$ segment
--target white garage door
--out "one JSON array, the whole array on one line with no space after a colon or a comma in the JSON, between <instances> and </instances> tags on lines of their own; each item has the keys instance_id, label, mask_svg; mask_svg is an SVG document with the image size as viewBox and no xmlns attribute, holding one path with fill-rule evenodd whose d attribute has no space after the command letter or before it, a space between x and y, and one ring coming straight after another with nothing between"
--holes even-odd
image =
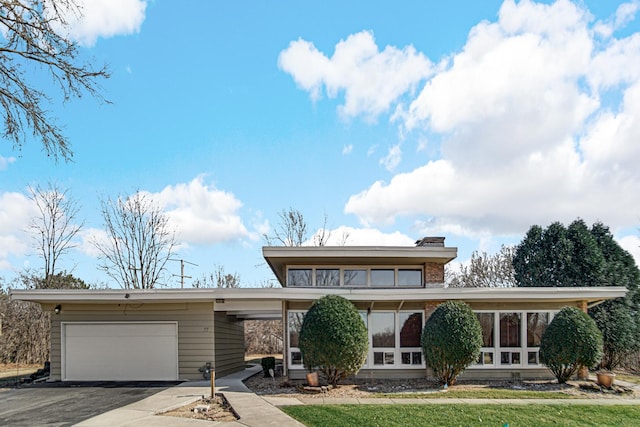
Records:
<instances>
[{"instance_id":1,"label":"white garage door","mask_svg":"<svg viewBox=\"0 0 640 427\"><path fill-rule=\"evenodd\" d=\"M176 380L178 376L177 322L155 322L141 323L109 322L107 323L62 323L62 380L72 381L107 380L111 381L134 380Z\"/></svg>"}]
</instances>

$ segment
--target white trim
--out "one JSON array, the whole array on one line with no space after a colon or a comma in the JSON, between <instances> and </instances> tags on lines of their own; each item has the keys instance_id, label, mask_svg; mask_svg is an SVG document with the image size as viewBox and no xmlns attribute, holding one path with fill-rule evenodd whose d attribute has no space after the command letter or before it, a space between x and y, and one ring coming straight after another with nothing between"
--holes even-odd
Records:
<instances>
[{"instance_id":1,"label":"white trim","mask_svg":"<svg viewBox=\"0 0 640 427\"><path fill-rule=\"evenodd\" d=\"M473 364L468 367L468 369L488 370L505 369L539 369L546 367L541 364L528 364L528 353L532 351L539 352L539 347L529 347L527 341L527 329L528 325L527 318L527 313L548 313L549 317L548 322L550 323L559 310L547 309L512 309L490 310L473 310L474 313L486 313L493 314L493 320L494 324L493 331L493 347L481 347L481 353L493 352L493 365ZM516 313L520 314L520 347L501 347L500 342L500 314L508 314L510 313ZM520 364L501 364L501 352L520 352Z\"/></svg>"},{"instance_id":2,"label":"white trim","mask_svg":"<svg viewBox=\"0 0 640 427\"><path fill-rule=\"evenodd\" d=\"M156 303L191 302L211 302L217 299L233 300L239 302L274 300L301 301L313 301L329 294L342 296L352 301L399 301L456 300L480 302L567 302L585 301L592 302L624 297L627 291L626 287L542 287L532 288L524 287L502 288L412 288L399 287L390 289L364 288L238 288L138 290L11 290L11 299L47 303L86 303L86 304L139 302Z\"/></svg>"}]
</instances>

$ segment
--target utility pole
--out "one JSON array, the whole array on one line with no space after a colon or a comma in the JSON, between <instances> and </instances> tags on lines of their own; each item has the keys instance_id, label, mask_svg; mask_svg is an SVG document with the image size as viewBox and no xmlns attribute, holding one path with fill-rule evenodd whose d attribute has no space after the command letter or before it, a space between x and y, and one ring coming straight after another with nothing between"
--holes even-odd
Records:
<instances>
[{"instance_id":1,"label":"utility pole","mask_svg":"<svg viewBox=\"0 0 640 427\"><path fill-rule=\"evenodd\" d=\"M185 263L195 266L199 266L197 264L183 260L184 259L170 259L168 260L175 261L179 261L181 265L181 270L180 275L173 274L173 276L180 277L181 279L181 288L184 288L184 279L187 278L192 278L192 276L186 276L184 273L184 267Z\"/></svg>"}]
</instances>

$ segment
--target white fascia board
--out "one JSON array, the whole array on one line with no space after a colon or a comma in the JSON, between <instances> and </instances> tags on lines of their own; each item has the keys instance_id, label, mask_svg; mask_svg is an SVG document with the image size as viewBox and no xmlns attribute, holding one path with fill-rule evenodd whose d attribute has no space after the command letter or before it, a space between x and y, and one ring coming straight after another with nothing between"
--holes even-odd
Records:
<instances>
[{"instance_id":1,"label":"white fascia board","mask_svg":"<svg viewBox=\"0 0 640 427\"><path fill-rule=\"evenodd\" d=\"M325 295L339 295L353 301L396 301L439 300L488 301L598 301L623 297L628 290L623 287L615 287L515 288L405 288L378 289L366 288L244 288L226 289L222 288L200 289L121 290L14 290L10 293L12 299L45 303L93 303L136 302L159 303L184 302L200 302L215 301L216 305L229 304L239 309L238 305L258 308L272 305L268 302L290 300L308 301L318 299Z\"/></svg>"},{"instance_id":2,"label":"white fascia board","mask_svg":"<svg viewBox=\"0 0 640 427\"><path fill-rule=\"evenodd\" d=\"M212 301L216 298L214 289L158 289L146 290L120 289L116 290L112 289L104 290L70 290L49 289L45 290L11 290L10 295L12 299L17 300L29 301L43 303L91 303L154 302L158 303L165 302L195 302Z\"/></svg>"},{"instance_id":3,"label":"white fascia board","mask_svg":"<svg viewBox=\"0 0 640 427\"><path fill-rule=\"evenodd\" d=\"M264 257L283 258L308 258L311 260L314 258L348 258L352 257L361 258L413 258L455 258L457 254L457 248L453 247L431 247L401 246L308 246L290 247L279 246L275 247L262 247Z\"/></svg>"}]
</instances>

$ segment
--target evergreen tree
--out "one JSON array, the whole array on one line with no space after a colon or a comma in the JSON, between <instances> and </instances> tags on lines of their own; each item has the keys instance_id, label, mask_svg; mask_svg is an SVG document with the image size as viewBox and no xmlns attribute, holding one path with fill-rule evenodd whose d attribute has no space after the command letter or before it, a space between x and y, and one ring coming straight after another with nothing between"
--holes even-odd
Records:
<instances>
[{"instance_id":1,"label":"evergreen tree","mask_svg":"<svg viewBox=\"0 0 640 427\"><path fill-rule=\"evenodd\" d=\"M589 314L603 333L604 345L604 356L601 363L602 368L613 369L631 352L640 349L640 293L637 288L640 281L640 272L632 256L617 243L606 225L598 222L589 230L584 222L578 218L567 228L557 221L545 229L536 225L532 226L521 243L517 246L514 258L514 267L517 286L530 287L605 286L625 286L628 290L627 297L605 302L590 309Z\"/></svg>"}]
</instances>

